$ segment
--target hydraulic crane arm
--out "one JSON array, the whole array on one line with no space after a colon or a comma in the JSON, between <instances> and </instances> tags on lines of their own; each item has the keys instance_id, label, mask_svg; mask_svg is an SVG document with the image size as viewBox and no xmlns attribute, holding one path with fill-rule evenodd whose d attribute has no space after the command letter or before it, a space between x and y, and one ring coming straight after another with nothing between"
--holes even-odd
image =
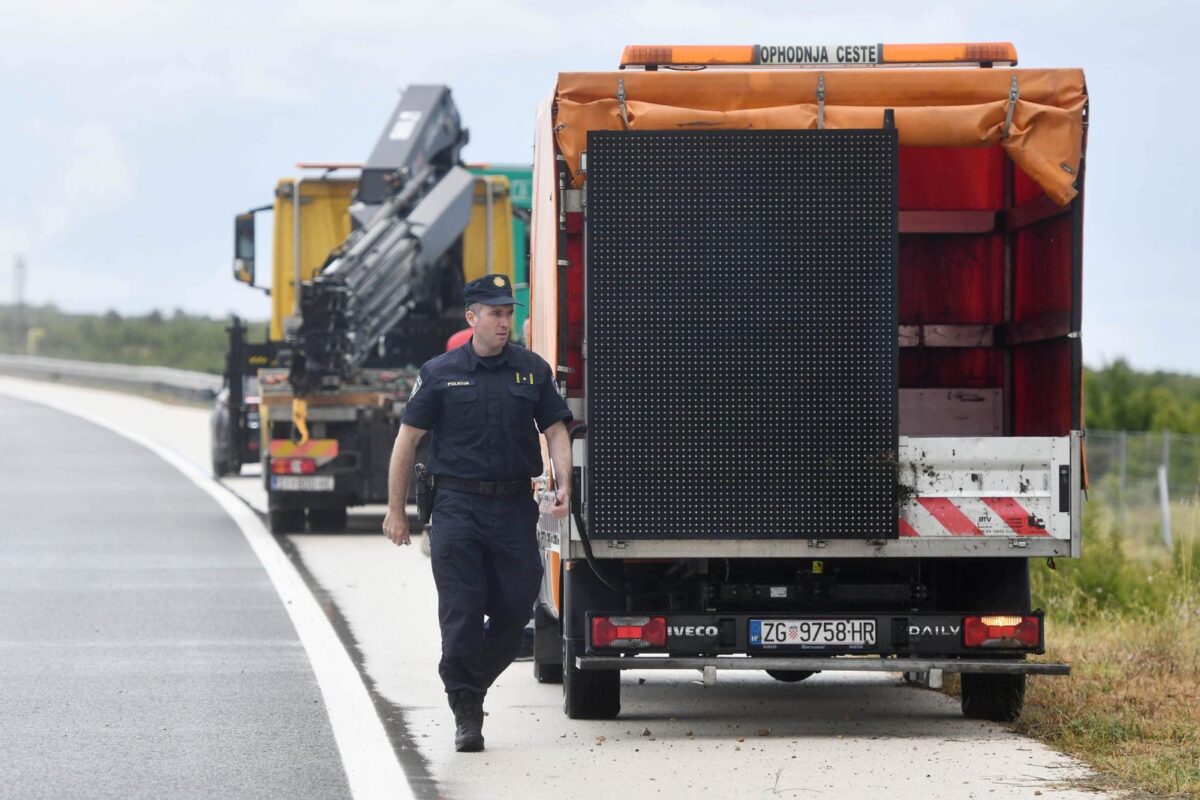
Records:
<instances>
[{"instance_id":1,"label":"hydraulic crane arm","mask_svg":"<svg viewBox=\"0 0 1200 800\"><path fill-rule=\"evenodd\" d=\"M443 257L461 235L470 220L474 176L459 165L459 153L467 137L446 87L410 87L404 94L363 173L362 185L352 215L365 221L333 254L321 272L301 289L301 323L292 340L293 353L290 380L297 395L310 393L331 382L350 379L386 336L415 309L435 303L442 282Z\"/></svg>"}]
</instances>

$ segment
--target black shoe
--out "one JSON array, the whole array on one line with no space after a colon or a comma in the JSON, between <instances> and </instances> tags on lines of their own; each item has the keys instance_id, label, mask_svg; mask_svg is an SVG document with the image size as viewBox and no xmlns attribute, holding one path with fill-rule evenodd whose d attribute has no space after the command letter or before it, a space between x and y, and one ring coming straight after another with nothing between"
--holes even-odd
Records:
<instances>
[{"instance_id":1,"label":"black shoe","mask_svg":"<svg viewBox=\"0 0 1200 800\"><path fill-rule=\"evenodd\" d=\"M482 697L467 690L459 690L448 694L448 699L456 720L455 747L457 752L479 752L484 750L484 739L482 733L483 714Z\"/></svg>"}]
</instances>

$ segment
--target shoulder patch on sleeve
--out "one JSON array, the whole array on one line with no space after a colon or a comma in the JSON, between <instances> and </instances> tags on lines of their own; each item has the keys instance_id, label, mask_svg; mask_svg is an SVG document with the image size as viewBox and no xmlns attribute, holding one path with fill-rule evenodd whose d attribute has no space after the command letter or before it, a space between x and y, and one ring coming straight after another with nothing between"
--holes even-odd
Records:
<instances>
[{"instance_id":1,"label":"shoulder patch on sleeve","mask_svg":"<svg viewBox=\"0 0 1200 800\"><path fill-rule=\"evenodd\" d=\"M422 385L422 378L418 375L410 394L410 401L417 393Z\"/></svg>"}]
</instances>

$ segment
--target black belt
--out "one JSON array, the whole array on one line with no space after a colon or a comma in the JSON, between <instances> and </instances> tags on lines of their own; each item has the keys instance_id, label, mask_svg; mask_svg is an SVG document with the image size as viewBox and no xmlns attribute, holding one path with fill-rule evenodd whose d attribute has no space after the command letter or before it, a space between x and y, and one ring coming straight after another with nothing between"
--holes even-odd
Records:
<instances>
[{"instance_id":1,"label":"black belt","mask_svg":"<svg viewBox=\"0 0 1200 800\"><path fill-rule=\"evenodd\" d=\"M482 481L468 480L446 476L435 476L433 480L435 488L443 488L459 490L481 495L504 496L523 494L532 494L532 488L530 479L507 481Z\"/></svg>"}]
</instances>

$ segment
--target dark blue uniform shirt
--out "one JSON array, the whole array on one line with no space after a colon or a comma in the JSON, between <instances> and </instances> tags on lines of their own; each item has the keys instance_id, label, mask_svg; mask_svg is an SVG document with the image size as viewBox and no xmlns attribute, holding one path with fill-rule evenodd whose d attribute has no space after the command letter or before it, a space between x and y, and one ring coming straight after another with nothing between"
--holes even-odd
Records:
<instances>
[{"instance_id":1,"label":"dark blue uniform shirt","mask_svg":"<svg viewBox=\"0 0 1200 800\"><path fill-rule=\"evenodd\" d=\"M465 345L424 363L402 417L403 424L433 431L430 471L433 475L485 481L515 480L539 476L543 469L538 434L559 421L571 421L572 415L557 390L551 368L540 356L518 345L508 344L498 356L479 358L469 340Z\"/></svg>"}]
</instances>

